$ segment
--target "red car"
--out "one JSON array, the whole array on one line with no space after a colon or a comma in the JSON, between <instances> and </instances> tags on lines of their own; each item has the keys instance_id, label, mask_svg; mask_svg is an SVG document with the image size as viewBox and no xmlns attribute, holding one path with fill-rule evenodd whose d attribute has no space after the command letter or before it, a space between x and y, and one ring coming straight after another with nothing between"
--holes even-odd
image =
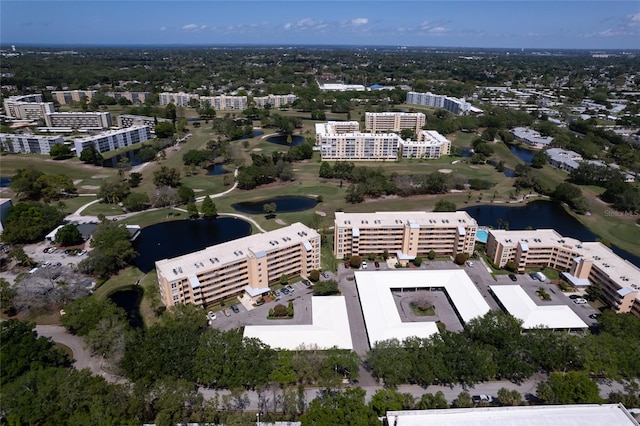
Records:
<instances>
[{"instance_id":1,"label":"red car","mask_svg":"<svg viewBox=\"0 0 640 426\"><path fill-rule=\"evenodd\" d=\"M374 264L376 268L379 268L380 265L378 261L375 261Z\"/></svg>"}]
</instances>

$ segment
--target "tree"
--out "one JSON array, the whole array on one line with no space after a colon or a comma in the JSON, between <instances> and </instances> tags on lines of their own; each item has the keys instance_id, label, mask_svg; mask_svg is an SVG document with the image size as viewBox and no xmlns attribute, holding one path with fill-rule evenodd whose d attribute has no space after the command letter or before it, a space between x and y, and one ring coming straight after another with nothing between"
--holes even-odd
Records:
<instances>
[{"instance_id":1,"label":"tree","mask_svg":"<svg viewBox=\"0 0 640 426\"><path fill-rule=\"evenodd\" d=\"M69 146L62 144L56 144L51 147L50 152L51 157L55 160L67 159L72 157L72 152Z\"/></svg>"},{"instance_id":2,"label":"tree","mask_svg":"<svg viewBox=\"0 0 640 426\"><path fill-rule=\"evenodd\" d=\"M38 170L31 168L26 169L18 169L16 174L11 177L11 190L15 192L19 199L37 199L40 197L41 189L38 179L45 174Z\"/></svg>"},{"instance_id":3,"label":"tree","mask_svg":"<svg viewBox=\"0 0 640 426\"><path fill-rule=\"evenodd\" d=\"M587 287L586 292L589 300L594 301L600 298L602 292L602 288L600 284L596 282L593 283Z\"/></svg>"},{"instance_id":4,"label":"tree","mask_svg":"<svg viewBox=\"0 0 640 426\"><path fill-rule=\"evenodd\" d=\"M182 185L178 187L178 196L180 199L181 203L186 204L195 201L195 192L190 188L186 186Z\"/></svg>"},{"instance_id":5,"label":"tree","mask_svg":"<svg viewBox=\"0 0 640 426\"><path fill-rule=\"evenodd\" d=\"M319 172L319 176L322 178L332 178L333 176L333 169L331 165L327 162L325 161L321 163L321 164Z\"/></svg>"},{"instance_id":6,"label":"tree","mask_svg":"<svg viewBox=\"0 0 640 426\"><path fill-rule=\"evenodd\" d=\"M516 406L521 405L523 401L522 396L517 390L510 390L503 387L498 390L497 395L499 401L501 405L508 406Z\"/></svg>"},{"instance_id":7,"label":"tree","mask_svg":"<svg viewBox=\"0 0 640 426\"><path fill-rule=\"evenodd\" d=\"M193 201L189 201L186 206L188 217L191 219L196 219L199 217L199 213L197 207Z\"/></svg>"},{"instance_id":8,"label":"tree","mask_svg":"<svg viewBox=\"0 0 640 426\"><path fill-rule=\"evenodd\" d=\"M14 312L15 310L13 303L17 292L16 288L12 286L6 279L0 277L0 312L7 313Z\"/></svg>"},{"instance_id":9,"label":"tree","mask_svg":"<svg viewBox=\"0 0 640 426\"><path fill-rule=\"evenodd\" d=\"M10 208L8 214L3 223L4 229L1 237L4 242L13 244L18 243L31 243L43 239L45 235L56 227L65 215L52 206L35 202L25 202L16 204Z\"/></svg>"},{"instance_id":10,"label":"tree","mask_svg":"<svg viewBox=\"0 0 640 426\"><path fill-rule=\"evenodd\" d=\"M174 188L178 187L180 184L180 172L174 168L170 168L166 166L162 166L159 170L154 171L154 186L159 187L166 186Z\"/></svg>"},{"instance_id":11,"label":"tree","mask_svg":"<svg viewBox=\"0 0 640 426\"><path fill-rule=\"evenodd\" d=\"M15 260L19 265L24 266L30 266L34 265L34 261L28 256L21 245L14 245L9 252L9 257Z\"/></svg>"},{"instance_id":12,"label":"tree","mask_svg":"<svg viewBox=\"0 0 640 426\"><path fill-rule=\"evenodd\" d=\"M80 244L85 241L83 237L76 224L68 224L59 229L56 233L55 240L58 243L62 246L71 246Z\"/></svg>"},{"instance_id":13,"label":"tree","mask_svg":"<svg viewBox=\"0 0 640 426\"><path fill-rule=\"evenodd\" d=\"M455 255L454 262L459 265L462 265L467 261L468 257L467 253L459 253Z\"/></svg>"},{"instance_id":14,"label":"tree","mask_svg":"<svg viewBox=\"0 0 640 426\"><path fill-rule=\"evenodd\" d=\"M420 399L417 403L415 408L420 410L433 409L445 409L450 408L445 396L442 391L438 391L435 395L428 393L422 395Z\"/></svg>"},{"instance_id":15,"label":"tree","mask_svg":"<svg viewBox=\"0 0 640 426\"><path fill-rule=\"evenodd\" d=\"M514 261L510 260L509 262L508 260L503 268L511 272L516 272L518 266Z\"/></svg>"},{"instance_id":16,"label":"tree","mask_svg":"<svg viewBox=\"0 0 640 426\"><path fill-rule=\"evenodd\" d=\"M543 151L540 151L536 152L532 158L531 163L532 167L537 168L541 168L545 165L548 164L548 157L545 151L541 150Z\"/></svg>"},{"instance_id":17,"label":"tree","mask_svg":"<svg viewBox=\"0 0 640 426\"><path fill-rule=\"evenodd\" d=\"M137 254L132 245L129 232L125 226L112 221L103 220L97 227L92 236L92 245L94 249L90 251L86 259L82 260L78 265L80 272L91 274L102 277L106 277L116 272L126 266L136 258Z\"/></svg>"},{"instance_id":18,"label":"tree","mask_svg":"<svg viewBox=\"0 0 640 426\"><path fill-rule=\"evenodd\" d=\"M314 284L313 289L313 294L316 296L322 296L338 294L339 292L338 287L338 283L334 280L328 280L324 281L320 281Z\"/></svg>"},{"instance_id":19,"label":"tree","mask_svg":"<svg viewBox=\"0 0 640 426\"><path fill-rule=\"evenodd\" d=\"M570 371L565 374L561 373L551 373L548 380L537 385L536 392L536 396L542 400L545 404L573 404L596 403L603 402L599 395L599 388L597 383L590 378L586 372L574 371Z\"/></svg>"},{"instance_id":20,"label":"tree","mask_svg":"<svg viewBox=\"0 0 640 426\"><path fill-rule=\"evenodd\" d=\"M412 400L413 397L409 394L410 398L406 398L405 395L392 388L390 389L378 389L371 398L369 405L378 417L384 417L387 411L395 411L412 409L414 408L414 404Z\"/></svg>"},{"instance_id":21,"label":"tree","mask_svg":"<svg viewBox=\"0 0 640 426\"><path fill-rule=\"evenodd\" d=\"M437 255L435 251L432 249L431 249L428 254L428 258L429 260L433 260L435 259Z\"/></svg>"},{"instance_id":22,"label":"tree","mask_svg":"<svg viewBox=\"0 0 640 426\"><path fill-rule=\"evenodd\" d=\"M468 391L463 391L458 394L457 398L452 401L452 407L457 408L470 408L474 406L471 396Z\"/></svg>"},{"instance_id":23,"label":"tree","mask_svg":"<svg viewBox=\"0 0 640 426\"><path fill-rule=\"evenodd\" d=\"M159 123L155 125L154 129L155 133L158 138L168 138L172 136L176 131L174 124L170 122L159 122Z\"/></svg>"},{"instance_id":24,"label":"tree","mask_svg":"<svg viewBox=\"0 0 640 426\"><path fill-rule=\"evenodd\" d=\"M442 199L438 201L437 202L434 208L434 212L455 212L457 208L456 207L455 203L452 202L447 200Z\"/></svg>"},{"instance_id":25,"label":"tree","mask_svg":"<svg viewBox=\"0 0 640 426\"><path fill-rule=\"evenodd\" d=\"M341 392L328 389L321 391L319 396L311 401L306 413L300 418L302 426L314 425L319 426L348 425L353 426L368 426L380 423L379 422L375 412L370 407L365 404L365 400L366 392L360 388L353 388Z\"/></svg>"},{"instance_id":26,"label":"tree","mask_svg":"<svg viewBox=\"0 0 640 426\"><path fill-rule=\"evenodd\" d=\"M314 283L319 281L320 275L320 271L313 269L315 270L311 270L308 277L310 281L314 282Z\"/></svg>"},{"instance_id":27,"label":"tree","mask_svg":"<svg viewBox=\"0 0 640 426\"><path fill-rule=\"evenodd\" d=\"M265 203L263 206L263 210L267 218L271 218L275 217L275 213L277 209L277 206L275 202L270 202L272 203Z\"/></svg>"},{"instance_id":28,"label":"tree","mask_svg":"<svg viewBox=\"0 0 640 426\"><path fill-rule=\"evenodd\" d=\"M150 202L149 196L145 193L137 192L131 192L123 201L123 207L129 211L134 212L143 210L147 208Z\"/></svg>"},{"instance_id":29,"label":"tree","mask_svg":"<svg viewBox=\"0 0 640 426\"><path fill-rule=\"evenodd\" d=\"M137 172L133 172L131 173L130 173L128 181L129 185L131 188L135 188L139 186L139 185L142 180L142 174Z\"/></svg>"},{"instance_id":30,"label":"tree","mask_svg":"<svg viewBox=\"0 0 640 426\"><path fill-rule=\"evenodd\" d=\"M212 154L210 151L200 150L190 150L183 155L183 163L186 165L194 165L201 166L212 158Z\"/></svg>"},{"instance_id":31,"label":"tree","mask_svg":"<svg viewBox=\"0 0 640 426\"><path fill-rule=\"evenodd\" d=\"M129 186L128 182L124 181L116 180L107 180L102 183L98 192L96 196L105 203L110 204L117 204L124 200L128 196L130 192Z\"/></svg>"},{"instance_id":32,"label":"tree","mask_svg":"<svg viewBox=\"0 0 640 426\"><path fill-rule=\"evenodd\" d=\"M89 164L97 165L99 166L103 164L104 158L100 152L92 145L88 148L82 150L79 157L82 162Z\"/></svg>"},{"instance_id":33,"label":"tree","mask_svg":"<svg viewBox=\"0 0 640 426\"><path fill-rule=\"evenodd\" d=\"M422 257L418 256L413 260L413 264L418 267L420 267L423 261Z\"/></svg>"},{"instance_id":34,"label":"tree","mask_svg":"<svg viewBox=\"0 0 640 426\"><path fill-rule=\"evenodd\" d=\"M201 207L201 212L204 218L207 219L215 218L218 215L216 206L212 200L209 196L206 196L203 201Z\"/></svg>"},{"instance_id":35,"label":"tree","mask_svg":"<svg viewBox=\"0 0 640 426\"><path fill-rule=\"evenodd\" d=\"M361 257L357 255L350 256L349 263L352 268L359 269L362 263L362 259Z\"/></svg>"}]
</instances>

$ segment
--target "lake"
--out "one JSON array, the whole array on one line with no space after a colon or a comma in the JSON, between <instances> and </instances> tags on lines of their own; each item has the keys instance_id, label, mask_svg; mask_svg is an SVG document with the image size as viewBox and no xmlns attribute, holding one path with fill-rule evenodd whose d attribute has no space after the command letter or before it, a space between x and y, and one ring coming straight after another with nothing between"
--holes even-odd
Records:
<instances>
[{"instance_id":1,"label":"lake","mask_svg":"<svg viewBox=\"0 0 640 426\"><path fill-rule=\"evenodd\" d=\"M307 210L313 208L317 205L316 199L312 198L297 196L280 196L267 199L264 199L257 201L236 203L231 206L239 212L250 214L263 214L264 212L263 206L267 203L276 203L276 214L278 213L295 212Z\"/></svg>"},{"instance_id":2,"label":"lake","mask_svg":"<svg viewBox=\"0 0 640 426\"><path fill-rule=\"evenodd\" d=\"M509 148L511 152L521 160L527 164L531 164L533 156L534 156L536 152L531 150L525 149L518 146L510 146Z\"/></svg>"},{"instance_id":3,"label":"lake","mask_svg":"<svg viewBox=\"0 0 640 426\"><path fill-rule=\"evenodd\" d=\"M141 233L134 243L134 247L139 254L133 264L144 272L148 272L155 268L155 261L179 256L204 249L210 246L250 235L252 230L251 225L247 222L239 219L226 217L221 217L210 220L200 219L196 220L183 220L160 223L143 228Z\"/></svg>"},{"instance_id":4,"label":"lake","mask_svg":"<svg viewBox=\"0 0 640 426\"><path fill-rule=\"evenodd\" d=\"M224 174L231 173L231 172L225 169L223 164L219 163L207 167L207 175L220 175Z\"/></svg>"},{"instance_id":5,"label":"lake","mask_svg":"<svg viewBox=\"0 0 640 426\"><path fill-rule=\"evenodd\" d=\"M276 136L272 136L266 139L267 142L273 143L277 144L291 147L296 146L304 142L304 137L300 136L292 136L292 142L290 143L287 142L287 137L283 135L278 135Z\"/></svg>"},{"instance_id":6,"label":"lake","mask_svg":"<svg viewBox=\"0 0 640 426\"><path fill-rule=\"evenodd\" d=\"M0 187L10 187L11 185L12 181L10 177L0 177Z\"/></svg>"},{"instance_id":7,"label":"lake","mask_svg":"<svg viewBox=\"0 0 640 426\"><path fill-rule=\"evenodd\" d=\"M495 204L466 207L462 209L475 219L479 226L498 228L498 219L502 219L503 226L507 221L510 230L523 230L529 227L536 229L554 229L563 236L574 238L584 242L596 241L598 236L586 227L570 214L558 203L549 201L537 200L522 206L513 207ZM615 253L640 267L640 257L612 245L611 248Z\"/></svg>"},{"instance_id":8,"label":"lake","mask_svg":"<svg viewBox=\"0 0 640 426\"><path fill-rule=\"evenodd\" d=\"M121 308L126 312L129 325L133 328L143 328L144 324L140 311L140 303L142 299L144 291L140 286L135 285L128 288L117 291L111 294L109 298L115 305Z\"/></svg>"}]
</instances>

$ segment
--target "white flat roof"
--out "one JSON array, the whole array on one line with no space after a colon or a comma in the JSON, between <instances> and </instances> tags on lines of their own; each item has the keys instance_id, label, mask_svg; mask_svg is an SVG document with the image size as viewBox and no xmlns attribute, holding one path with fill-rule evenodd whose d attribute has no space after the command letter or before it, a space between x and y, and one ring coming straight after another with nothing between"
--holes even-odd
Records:
<instances>
[{"instance_id":1,"label":"white flat roof","mask_svg":"<svg viewBox=\"0 0 640 426\"><path fill-rule=\"evenodd\" d=\"M319 296L311 298L312 318L312 324L302 325L268 325L246 326L244 332L244 338L256 338L273 348L292 350L298 349L302 347L310 349L314 348L325 349L336 347L340 349L353 349L345 299L344 296Z\"/></svg>"},{"instance_id":2,"label":"white flat roof","mask_svg":"<svg viewBox=\"0 0 640 426\"><path fill-rule=\"evenodd\" d=\"M540 306L536 304L522 288L518 285L495 285L490 287L493 292L498 298L507 311L515 317L523 321L522 327L525 329L531 329L540 326L553 329L565 329L586 328L588 327L569 306L563 305Z\"/></svg>"},{"instance_id":3,"label":"white flat roof","mask_svg":"<svg viewBox=\"0 0 640 426\"><path fill-rule=\"evenodd\" d=\"M394 411L387 412L388 424L396 426L501 426L513 425L524 426L599 426L603 425L614 426L637 426L638 424L624 407L618 404L584 404L582 405L528 406L508 407L491 407L456 409L438 409L428 410Z\"/></svg>"},{"instance_id":4,"label":"white flat roof","mask_svg":"<svg viewBox=\"0 0 640 426\"><path fill-rule=\"evenodd\" d=\"M438 332L436 322L402 322L390 289L413 288L442 288L446 291L463 321L467 322L473 318L485 315L491 309L464 270L457 269L453 270L423 271L355 271L355 278L370 344L372 346L379 341L395 338L402 340L411 336L426 338Z\"/></svg>"}]
</instances>

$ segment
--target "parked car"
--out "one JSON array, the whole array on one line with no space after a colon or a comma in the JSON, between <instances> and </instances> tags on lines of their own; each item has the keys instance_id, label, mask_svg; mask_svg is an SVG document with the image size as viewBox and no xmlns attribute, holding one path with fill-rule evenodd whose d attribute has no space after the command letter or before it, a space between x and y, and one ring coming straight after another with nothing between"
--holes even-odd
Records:
<instances>
[{"instance_id":1,"label":"parked car","mask_svg":"<svg viewBox=\"0 0 640 426\"><path fill-rule=\"evenodd\" d=\"M537 277L536 273L531 273L530 276L531 279L534 280L538 280L538 275Z\"/></svg>"},{"instance_id":2,"label":"parked car","mask_svg":"<svg viewBox=\"0 0 640 426\"><path fill-rule=\"evenodd\" d=\"M43 253L48 253L50 248L45 248L44 250L43 248Z\"/></svg>"},{"instance_id":3,"label":"parked car","mask_svg":"<svg viewBox=\"0 0 640 426\"><path fill-rule=\"evenodd\" d=\"M467 266L472 267L473 267L474 263L475 262L469 261L467 261L466 264Z\"/></svg>"},{"instance_id":4,"label":"parked car","mask_svg":"<svg viewBox=\"0 0 640 426\"><path fill-rule=\"evenodd\" d=\"M594 319L596 319L600 317L602 315L598 313L594 313L589 315L589 318Z\"/></svg>"},{"instance_id":5,"label":"parked car","mask_svg":"<svg viewBox=\"0 0 640 426\"><path fill-rule=\"evenodd\" d=\"M276 297L280 296L280 291L276 290L274 292L274 296Z\"/></svg>"},{"instance_id":6,"label":"parked car","mask_svg":"<svg viewBox=\"0 0 640 426\"><path fill-rule=\"evenodd\" d=\"M479 395L476 395L472 396L472 400L475 404L484 403L489 404L493 402L494 402L494 398L491 396L483 394Z\"/></svg>"},{"instance_id":7,"label":"parked car","mask_svg":"<svg viewBox=\"0 0 640 426\"><path fill-rule=\"evenodd\" d=\"M366 261L362 261L361 268L362 269L367 269L368 265Z\"/></svg>"},{"instance_id":8,"label":"parked car","mask_svg":"<svg viewBox=\"0 0 640 426\"><path fill-rule=\"evenodd\" d=\"M568 296L570 297L568 298L573 299L578 299L583 298L579 295L573 294Z\"/></svg>"},{"instance_id":9,"label":"parked car","mask_svg":"<svg viewBox=\"0 0 640 426\"><path fill-rule=\"evenodd\" d=\"M282 288L281 291L281 293L285 295L289 295L290 293L288 289L286 288Z\"/></svg>"},{"instance_id":10,"label":"parked car","mask_svg":"<svg viewBox=\"0 0 640 426\"><path fill-rule=\"evenodd\" d=\"M58 262L52 266L57 267L58 267L62 266L61 262Z\"/></svg>"},{"instance_id":11,"label":"parked car","mask_svg":"<svg viewBox=\"0 0 640 426\"><path fill-rule=\"evenodd\" d=\"M287 285L286 287L288 291L289 290L291 292L295 291L294 290L294 289L291 285Z\"/></svg>"},{"instance_id":12,"label":"parked car","mask_svg":"<svg viewBox=\"0 0 640 426\"><path fill-rule=\"evenodd\" d=\"M216 320L217 317L215 313L211 311L210 310L207 314L207 317L209 321L213 321Z\"/></svg>"},{"instance_id":13,"label":"parked car","mask_svg":"<svg viewBox=\"0 0 640 426\"><path fill-rule=\"evenodd\" d=\"M303 278L302 283L307 287L311 286L311 282L309 280L305 279L304 280Z\"/></svg>"},{"instance_id":14,"label":"parked car","mask_svg":"<svg viewBox=\"0 0 640 426\"><path fill-rule=\"evenodd\" d=\"M375 267L378 268L379 268L380 265L378 261L375 261L374 264Z\"/></svg>"},{"instance_id":15,"label":"parked car","mask_svg":"<svg viewBox=\"0 0 640 426\"><path fill-rule=\"evenodd\" d=\"M511 280L515 282L516 280L517 282L517 276L514 274L510 274L508 275Z\"/></svg>"},{"instance_id":16,"label":"parked car","mask_svg":"<svg viewBox=\"0 0 640 426\"><path fill-rule=\"evenodd\" d=\"M573 299L573 303L576 304L586 304L587 302L587 300L583 298L575 298L577 299Z\"/></svg>"},{"instance_id":17,"label":"parked car","mask_svg":"<svg viewBox=\"0 0 640 426\"><path fill-rule=\"evenodd\" d=\"M240 309L236 306L238 305L233 305L230 307L233 312L235 313L239 313L240 311Z\"/></svg>"},{"instance_id":18,"label":"parked car","mask_svg":"<svg viewBox=\"0 0 640 426\"><path fill-rule=\"evenodd\" d=\"M322 272L321 274L322 278L327 279L331 278L330 277L328 273L326 272Z\"/></svg>"}]
</instances>

